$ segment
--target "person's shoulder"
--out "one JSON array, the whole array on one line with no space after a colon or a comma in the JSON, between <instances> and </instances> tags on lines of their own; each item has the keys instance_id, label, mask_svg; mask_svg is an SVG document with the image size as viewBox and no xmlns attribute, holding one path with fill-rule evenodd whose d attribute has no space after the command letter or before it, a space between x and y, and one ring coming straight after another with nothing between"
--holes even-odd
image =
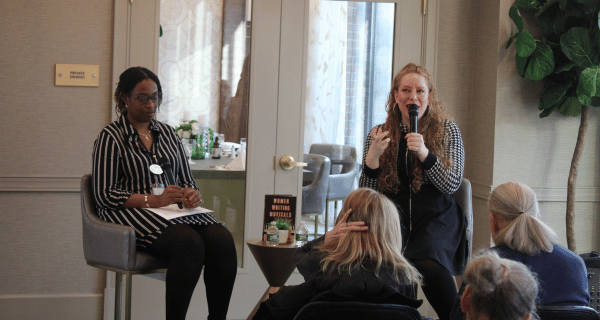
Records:
<instances>
[{"instance_id":1,"label":"person's shoulder","mask_svg":"<svg viewBox=\"0 0 600 320\"><path fill-rule=\"evenodd\" d=\"M501 244L495 246L491 248L491 250L496 251L500 257L508 259L514 260L514 256L515 257L521 254L520 253L512 249L506 245L505 244Z\"/></svg>"},{"instance_id":2,"label":"person's shoulder","mask_svg":"<svg viewBox=\"0 0 600 320\"><path fill-rule=\"evenodd\" d=\"M573 261L578 260L581 264L585 264L584 263L583 259L579 255L565 247L557 243L555 243L553 247L553 249L552 253L555 255L561 256L564 260L568 260Z\"/></svg>"},{"instance_id":3,"label":"person's shoulder","mask_svg":"<svg viewBox=\"0 0 600 320\"><path fill-rule=\"evenodd\" d=\"M125 130L119 120L115 120L106 126L100 131L99 136L99 137L104 136L108 136L116 138L119 137L123 137L125 134Z\"/></svg>"}]
</instances>

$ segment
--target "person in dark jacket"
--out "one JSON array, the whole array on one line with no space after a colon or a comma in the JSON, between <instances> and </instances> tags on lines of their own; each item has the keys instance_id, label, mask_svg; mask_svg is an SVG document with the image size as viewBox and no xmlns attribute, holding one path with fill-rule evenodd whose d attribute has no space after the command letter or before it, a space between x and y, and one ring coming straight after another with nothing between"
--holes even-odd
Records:
<instances>
[{"instance_id":1,"label":"person in dark jacket","mask_svg":"<svg viewBox=\"0 0 600 320\"><path fill-rule=\"evenodd\" d=\"M417 308L422 302L414 299L414 288L421 283L421 275L402 255L402 238L399 220L396 208L392 201L379 192L366 188L361 188L352 192L345 201L341 212L346 212L339 215L334 228L323 236L310 242L298 249L294 257L296 265L306 282L300 285L283 287L261 305L254 319L290 319L305 305L313 301L361 301L393 303L407 305Z\"/></svg>"}]
</instances>

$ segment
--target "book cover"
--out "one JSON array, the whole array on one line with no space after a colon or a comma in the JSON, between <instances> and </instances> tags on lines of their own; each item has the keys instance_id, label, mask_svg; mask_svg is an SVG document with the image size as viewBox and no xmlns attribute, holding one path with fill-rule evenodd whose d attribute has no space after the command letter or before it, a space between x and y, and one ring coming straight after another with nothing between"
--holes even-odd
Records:
<instances>
[{"instance_id":1,"label":"book cover","mask_svg":"<svg viewBox=\"0 0 600 320\"><path fill-rule=\"evenodd\" d=\"M264 217L263 222L263 240L266 240L266 232L269 225L273 220L282 219L289 221L290 227L288 237L288 242L292 239L293 241L293 234L295 234L296 202L297 198L295 196L285 195L265 195Z\"/></svg>"}]
</instances>

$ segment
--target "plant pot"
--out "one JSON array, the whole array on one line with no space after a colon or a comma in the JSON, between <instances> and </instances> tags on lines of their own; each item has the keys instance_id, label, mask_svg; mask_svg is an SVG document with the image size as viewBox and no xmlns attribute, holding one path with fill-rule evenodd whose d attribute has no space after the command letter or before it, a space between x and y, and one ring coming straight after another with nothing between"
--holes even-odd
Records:
<instances>
[{"instance_id":1,"label":"plant pot","mask_svg":"<svg viewBox=\"0 0 600 320\"><path fill-rule=\"evenodd\" d=\"M280 244L284 244L288 242L289 230L279 230L279 242Z\"/></svg>"}]
</instances>

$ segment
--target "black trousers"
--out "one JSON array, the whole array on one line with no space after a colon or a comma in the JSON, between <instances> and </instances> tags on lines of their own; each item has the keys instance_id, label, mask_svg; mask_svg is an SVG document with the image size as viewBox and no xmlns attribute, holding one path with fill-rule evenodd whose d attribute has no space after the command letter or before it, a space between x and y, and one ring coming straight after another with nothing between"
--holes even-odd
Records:
<instances>
[{"instance_id":1,"label":"black trousers","mask_svg":"<svg viewBox=\"0 0 600 320\"><path fill-rule=\"evenodd\" d=\"M455 282L451 273L434 259L422 259L418 260L409 260L423 276L423 282L422 289L427 299L436 312L440 320L444 320L449 319L450 313L456 299L458 299L458 295Z\"/></svg>"},{"instance_id":2,"label":"black trousers","mask_svg":"<svg viewBox=\"0 0 600 320\"><path fill-rule=\"evenodd\" d=\"M203 266L205 271L204 277L209 313L208 319L226 319L227 312L237 272L237 259L233 237L225 227L219 224L207 225L194 225L178 224L167 227L146 251L169 262L166 278L166 320L184 320L195 288L200 276Z\"/></svg>"}]
</instances>

